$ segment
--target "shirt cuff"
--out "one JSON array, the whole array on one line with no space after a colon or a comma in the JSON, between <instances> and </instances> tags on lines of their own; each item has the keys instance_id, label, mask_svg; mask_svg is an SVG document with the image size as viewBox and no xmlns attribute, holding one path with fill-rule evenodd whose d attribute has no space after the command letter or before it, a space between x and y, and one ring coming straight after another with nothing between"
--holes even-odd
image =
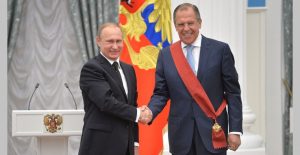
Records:
<instances>
[{"instance_id":1,"label":"shirt cuff","mask_svg":"<svg viewBox=\"0 0 300 155\"><path fill-rule=\"evenodd\" d=\"M139 143L138 142L134 142L134 146L137 147L139 147Z\"/></svg>"},{"instance_id":2,"label":"shirt cuff","mask_svg":"<svg viewBox=\"0 0 300 155\"><path fill-rule=\"evenodd\" d=\"M140 115L140 109L139 108L135 108L137 109L137 113L136 117L135 122L138 122Z\"/></svg>"},{"instance_id":3,"label":"shirt cuff","mask_svg":"<svg viewBox=\"0 0 300 155\"><path fill-rule=\"evenodd\" d=\"M229 132L229 134L236 134L242 136L242 133L240 132Z\"/></svg>"}]
</instances>

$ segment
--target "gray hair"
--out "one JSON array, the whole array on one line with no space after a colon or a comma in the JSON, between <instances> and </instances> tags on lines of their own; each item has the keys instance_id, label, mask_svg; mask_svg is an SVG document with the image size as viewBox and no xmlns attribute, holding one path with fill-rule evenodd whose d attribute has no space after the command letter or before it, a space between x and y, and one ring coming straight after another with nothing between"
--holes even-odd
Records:
<instances>
[{"instance_id":1,"label":"gray hair","mask_svg":"<svg viewBox=\"0 0 300 155\"><path fill-rule=\"evenodd\" d=\"M105 23L100 26L99 25L98 33L98 37L100 37L102 32L104 28L109 27L116 27L120 29L122 32L122 30L119 24L117 23L107 22L109 23Z\"/></svg>"},{"instance_id":2,"label":"gray hair","mask_svg":"<svg viewBox=\"0 0 300 155\"><path fill-rule=\"evenodd\" d=\"M192 8L196 16L197 21L200 22L202 21L199 10L197 6L190 3L183 3L179 5L178 5L175 9L173 13L173 21L175 25L176 23L175 18L176 20L176 14L178 11L187 10L188 8Z\"/></svg>"}]
</instances>

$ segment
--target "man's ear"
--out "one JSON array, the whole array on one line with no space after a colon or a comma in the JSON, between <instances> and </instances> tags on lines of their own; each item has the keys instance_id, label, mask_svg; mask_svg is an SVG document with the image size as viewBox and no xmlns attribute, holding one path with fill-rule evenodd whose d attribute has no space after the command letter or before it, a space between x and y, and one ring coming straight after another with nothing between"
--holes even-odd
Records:
<instances>
[{"instance_id":1,"label":"man's ear","mask_svg":"<svg viewBox=\"0 0 300 155\"><path fill-rule=\"evenodd\" d=\"M199 24L200 24L200 28L202 28L202 19L200 19Z\"/></svg>"},{"instance_id":2,"label":"man's ear","mask_svg":"<svg viewBox=\"0 0 300 155\"><path fill-rule=\"evenodd\" d=\"M99 47L100 46L101 38L98 36L96 36L96 43Z\"/></svg>"}]
</instances>

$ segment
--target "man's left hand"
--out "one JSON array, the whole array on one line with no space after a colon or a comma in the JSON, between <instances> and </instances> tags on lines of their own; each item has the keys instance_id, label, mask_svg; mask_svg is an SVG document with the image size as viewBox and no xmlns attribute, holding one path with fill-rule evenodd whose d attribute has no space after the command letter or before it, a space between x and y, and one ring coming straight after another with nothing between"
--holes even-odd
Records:
<instances>
[{"instance_id":1,"label":"man's left hand","mask_svg":"<svg viewBox=\"0 0 300 155\"><path fill-rule=\"evenodd\" d=\"M236 134L229 134L227 139L228 143L228 149L233 150L231 151L236 151L240 145L241 144L240 135Z\"/></svg>"}]
</instances>

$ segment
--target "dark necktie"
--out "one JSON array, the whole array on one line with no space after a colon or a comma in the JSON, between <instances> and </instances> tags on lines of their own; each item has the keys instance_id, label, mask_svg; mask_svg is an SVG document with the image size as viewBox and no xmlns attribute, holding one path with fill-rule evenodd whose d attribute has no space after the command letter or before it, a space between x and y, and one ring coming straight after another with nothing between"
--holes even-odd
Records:
<instances>
[{"instance_id":1,"label":"dark necktie","mask_svg":"<svg viewBox=\"0 0 300 155\"><path fill-rule=\"evenodd\" d=\"M121 75L119 71L119 63L115 61L116 62L113 62L112 66L114 69L114 70L117 74L117 78L116 78L119 85L124 89L122 80Z\"/></svg>"}]
</instances>

